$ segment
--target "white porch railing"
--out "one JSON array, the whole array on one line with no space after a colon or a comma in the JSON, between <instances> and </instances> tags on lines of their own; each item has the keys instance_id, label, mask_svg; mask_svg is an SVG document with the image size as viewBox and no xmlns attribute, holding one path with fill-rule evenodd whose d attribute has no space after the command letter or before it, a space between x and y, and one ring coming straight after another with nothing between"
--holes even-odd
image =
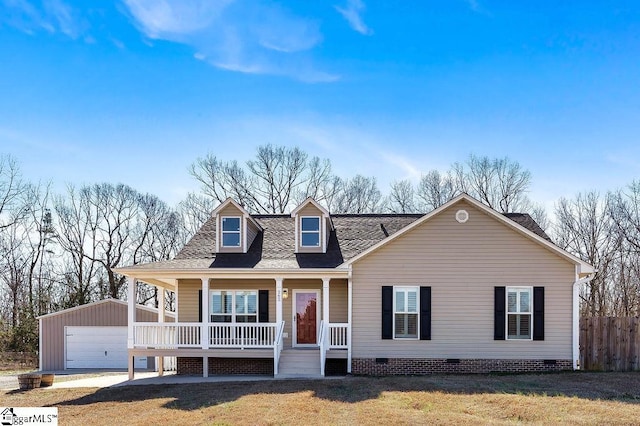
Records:
<instances>
[{"instance_id":1,"label":"white porch railing","mask_svg":"<svg viewBox=\"0 0 640 426\"><path fill-rule=\"evenodd\" d=\"M212 348L274 348L277 344L278 323L248 323L244 324L232 323L173 323L135 322L134 326L134 347L139 347L163 349L182 348L202 348L201 341L201 328L207 326L208 346Z\"/></svg>"},{"instance_id":2,"label":"white porch railing","mask_svg":"<svg viewBox=\"0 0 640 426\"><path fill-rule=\"evenodd\" d=\"M209 323L209 346L217 348L272 348L276 345L277 324L273 323Z\"/></svg>"},{"instance_id":3,"label":"white porch railing","mask_svg":"<svg viewBox=\"0 0 640 426\"><path fill-rule=\"evenodd\" d=\"M328 349L348 349L348 323L328 323L328 334L329 340Z\"/></svg>"},{"instance_id":4,"label":"white porch railing","mask_svg":"<svg viewBox=\"0 0 640 426\"><path fill-rule=\"evenodd\" d=\"M274 377L278 374L279 363L280 357L283 347L283 342L284 328L285 322L281 321L278 326L277 330L276 339L276 343L274 346Z\"/></svg>"},{"instance_id":5,"label":"white porch railing","mask_svg":"<svg viewBox=\"0 0 640 426\"><path fill-rule=\"evenodd\" d=\"M200 331L201 327L201 323L161 323L149 322L147 323L137 322L133 324L134 332L134 347L151 347L161 349L183 347L181 348L201 347Z\"/></svg>"}]
</instances>

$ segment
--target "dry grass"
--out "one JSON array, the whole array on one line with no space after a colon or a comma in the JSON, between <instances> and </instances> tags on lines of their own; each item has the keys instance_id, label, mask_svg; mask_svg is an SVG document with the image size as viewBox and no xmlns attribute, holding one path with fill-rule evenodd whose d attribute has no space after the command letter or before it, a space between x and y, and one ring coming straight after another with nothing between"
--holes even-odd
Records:
<instances>
[{"instance_id":1,"label":"dry grass","mask_svg":"<svg viewBox=\"0 0 640 426\"><path fill-rule=\"evenodd\" d=\"M549 424L638 424L640 420L640 373L565 373L537 375L477 375L371 378L357 377L323 381L279 381L163 386L135 386L107 389L39 389L23 392L15 391L0 393L0 405L19 406L59 406L61 424L108 424L115 420L129 424L308 424L501 424L524 423Z\"/></svg>"}]
</instances>

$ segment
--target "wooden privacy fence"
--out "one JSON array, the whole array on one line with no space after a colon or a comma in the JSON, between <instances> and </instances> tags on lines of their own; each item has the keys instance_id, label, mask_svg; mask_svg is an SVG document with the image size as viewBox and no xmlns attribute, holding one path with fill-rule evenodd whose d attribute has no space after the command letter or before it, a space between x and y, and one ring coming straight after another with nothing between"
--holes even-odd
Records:
<instances>
[{"instance_id":1,"label":"wooden privacy fence","mask_svg":"<svg viewBox=\"0 0 640 426\"><path fill-rule=\"evenodd\" d=\"M611 371L627 371L640 370L640 318L636 317L587 317L580 320L580 361L581 369L588 370Z\"/></svg>"}]
</instances>

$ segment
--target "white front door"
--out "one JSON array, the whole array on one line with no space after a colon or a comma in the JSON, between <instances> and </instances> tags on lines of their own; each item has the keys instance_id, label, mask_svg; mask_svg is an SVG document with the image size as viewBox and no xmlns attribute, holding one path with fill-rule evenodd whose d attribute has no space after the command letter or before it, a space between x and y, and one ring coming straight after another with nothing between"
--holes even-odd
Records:
<instances>
[{"instance_id":1,"label":"white front door","mask_svg":"<svg viewBox=\"0 0 640 426\"><path fill-rule=\"evenodd\" d=\"M293 290L292 313L292 321L293 339L292 343L294 347L312 347L318 345L317 338L320 316L320 292L317 290Z\"/></svg>"},{"instance_id":2,"label":"white front door","mask_svg":"<svg viewBox=\"0 0 640 426\"><path fill-rule=\"evenodd\" d=\"M115 326L65 326L65 369L81 368L86 369L127 369L127 327ZM147 357L136 357L134 361L135 368L147 368Z\"/></svg>"}]
</instances>

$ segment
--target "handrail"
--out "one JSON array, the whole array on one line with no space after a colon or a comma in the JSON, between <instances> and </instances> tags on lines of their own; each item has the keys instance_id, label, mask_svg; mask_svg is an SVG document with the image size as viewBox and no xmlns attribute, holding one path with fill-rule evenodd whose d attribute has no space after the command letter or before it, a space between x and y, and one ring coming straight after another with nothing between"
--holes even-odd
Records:
<instances>
[{"instance_id":1,"label":"handrail","mask_svg":"<svg viewBox=\"0 0 640 426\"><path fill-rule=\"evenodd\" d=\"M278 375L278 370L280 357L283 347L283 342L284 328L285 322L281 321L277 326L277 330L276 337L274 344L274 376Z\"/></svg>"}]
</instances>

